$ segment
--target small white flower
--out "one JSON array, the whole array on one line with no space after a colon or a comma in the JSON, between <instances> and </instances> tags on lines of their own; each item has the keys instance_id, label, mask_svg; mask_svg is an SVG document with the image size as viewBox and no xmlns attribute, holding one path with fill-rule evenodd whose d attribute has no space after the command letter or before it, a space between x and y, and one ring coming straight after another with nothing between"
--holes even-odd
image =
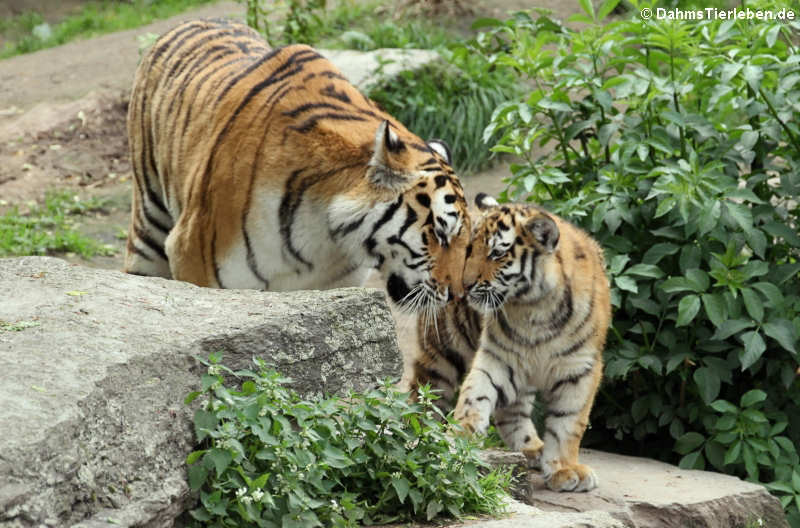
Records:
<instances>
[{"instance_id":1,"label":"small white flower","mask_svg":"<svg viewBox=\"0 0 800 528\"><path fill-rule=\"evenodd\" d=\"M764 524L764 523L762 518L758 518L757 520L758 526L763 526Z\"/></svg>"},{"instance_id":2,"label":"small white flower","mask_svg":"<svg viewBox=\"0 0 800 528\"><path fill-rule=\"evenodd\" d=\"M236 497L239 498L243 497L247 493L248 489L243 487L236 490Z\"/></svg>"},{"instance_id":3,"label":"small white flower","mask_svg":"<svg viewBox=\"0 0 800 528\"><path fill-rule=\"evenodd\" d=\"M240 502L244 504L248 504L252 503L253 499L253 498L249 496L245 496L240 498Z\"/></svg>"},{"instance_id":4,"label":"small white flower","mask_svg":"<svg viewBox=\"0 0 800 528\"><path fill-rule=\"evenodd\" d=\"M252 497L256 502L260 502L264 495L263 491L257 489L252 492Z\"/></svg>"}]
</instances>

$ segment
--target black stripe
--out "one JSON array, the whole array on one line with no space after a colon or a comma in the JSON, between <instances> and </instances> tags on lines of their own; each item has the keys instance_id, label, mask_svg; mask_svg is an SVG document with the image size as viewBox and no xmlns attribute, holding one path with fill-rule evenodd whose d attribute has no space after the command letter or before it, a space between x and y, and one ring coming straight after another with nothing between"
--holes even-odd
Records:
<instances>
[{"instance_id":1,"label":"black stripe","mask_svg":"<svg viewBox=\"0 0 800 528\"><path fill-rule=\"evenodd\" d=\"M216 254L216 243L217 233L215 229L212 234L211 245L211 254L212 260L215 279L217 283L219 288L224 289L225 287L220 277L220 272ZM205 257L203 260L205 261Z\"/></svg>"},{"instance_id":2,"label":"black stripe","mask_svg":"<svg viewBox=\"0 0 800 528\"><path fill-rule=\"evenodd\" d=\"M163 246L150 237L148 233L143 230L137 223L133 227L137 239L144 243L147 247L164 260L168 260Z\"/></svg>"},{"instance_id":3,"label":"black stripe","mask_svg":"<svg viewBox=\"0 0 800 528\"><path fill-rule=\"evenodd\" d=\"M363 224L363 223L367 215L361 215L357 220L344 224L339 225L331 231L329 231L330 236L334 239L338 238L342 238L346 236L350 233L354 231Z\"/></svg>"},{"instance_id":4,"label":"black stripe","mask_svg":"<svg viewBox=\"0 0 800 528\"><path fill-rule=\"evenodd\" d=\"M561 379L554 384L552 386L548 391L551 395L564 386L569 385L574 385L578 383L585 377L591 373L593 369L593 366L590 366L583 371L573 375Z\"/></svg>"},{"instance_id":5,"label":"black stripe","mask_svg":"<svg viewBox=\"0 0 800 528\"><path fill-rule=\"evenodd\" d=\"M495 383L491 375L486 370L481 368L477 368L477 370L483 373L488 379L490 383L496 392L498 396L498 404L502 407L508 406L508 400L505 393L503 389Z\"/></svg>"},{"instance_id":6,"label":"black stripe","mask_svg":"<svg viewBox=\"0 0 800 528\"><path fill-rule=\"evenodd\" d=\"M160 230L163 234L167 235L173 226L167 226L158 220L151 216L144 205L145 204L140 204L142 205L141 209L145 219L148 223Z\"/></svg>"},{"instance_id":7,"label":"black stripe","mask_svg":"<svg viewBox=\"0 0 800 528\"><path fill-rule=\"evenodd\" d=\"M463 356L458 352L448 347L442 347L439 351L444 359L457 371L457 379L461 380L466 372L466 365Z\"/></svg>"},{"instance_id":8,"label":"black stripe","mask_svg":"<svg viewBox=\"0 0 800 528\"><path fill-rule=\"evenodd\" d=\"M588 339L593 335L593 329L589 332L583 336L571 345L566 349L556 354L557 357L565 357L572 354L576 352L587 343Z\"/></svg>"},{"instance_id":9,"label":"black stripe","mask_svg":"<svg viewBox=\"0 0 800 528\"><path fill-rule=\"evenodd\" d=\"M367 121L367 119L360 116L348 114L339 114L331 112L315 115L307 119L301 124L288 127L290 129L304 134L314 129L319 121L324 119L328 119L344 121ZM286 131L284 133L283 142L285 142L287 135Z\"/></svg>"},{"instance_id":10,"label":"black stripe","mask_svg":"<svg viewBox=\"0 0 800 528\"><path fill-rule=\"evenodd\" d=\"M364 244L371 256L377 256L373 251L376 244L374 237L377 232L384 224L388 222L401 206L403 202L403 197L401 194L386 210L379 220L374 225L369 235L365 241Z\"/></svg>"},{"instance_id":11,"label":"black stripe","mask_svg":"<svg viewBox=\"0 0 800 528\"><path fill-rule=\"evenodd\" d=\"M284 48L278 47L265 54L253 62L246 68L234 76L227 84L217 96L217 103L221 100L235 84L258 68L281 52ZM301 50L290 56L284 64L277 69L268 77L261 82L268 81L289 65L293 63L297 56L312 51L310 50Z\"/></svg>"},{"instance_id":12,"label":"black stripe","mask_svg":"<svg viewBox=\"0 0 800 528\"><path fill-rule=\"evenodd\" d=\"M545 412L546 417L555 418L563 418L576 415L580 411L565 411L553 410L549 409Z\"/></svg>"},{"instance_id":13,"label":"black stripe","mask_svg":"<svg viewBox=\"0 0 800 528\"><path fill-rule=\"evenodd\" d=\"M294 189L296 181L306 168L293 170L286 182L284 192L279 209L279 229L283 242L285 248L296 260L304 264L311 272L313 265L303 257L293 245L291 234L292 227L294 223L296 213L302 201L303 195L307 189L311 186L312 181L309 177L300 182L297 189Z\"/></svg>"},{"instance_id":14,"label":"black stripe","mask_svg":"<svg viewBox=\"0 0 800 528\"><path fill-rule=\"evenodd\" d=\"M343 91L337 91L334 84L329 84L320 91L321 94L330 97L334 98L345 103L351 103L351 100L347 93Z\"/></svg>"},{"instance_id":15,"label":"black stripe","mask_svg":"<svg viewBox=\"0 0 800 528\"><path fill-rule=\"evenodd\" d=\"M190 38L200 32L209 30L210 28L204 25L200 25L196 22L189 22L183 27L175 28L172 34L166 34L157 42L150 55L150 64L152 68L161 55L165 53L170 46L183 35L175 49L179 48ZM165 38L167 39L162 42L160 41ZM185 33L190 33L185 35Z\"/></svg>"},{"instance_id":16,"label":"black stripe","mask_svg":"<svg viewBox=\"0 0 800 528\"><path fill-rule=\"evenodd\" d=\"M342 106L330 103L320 102L316 103L312 102L303 104L292 110L282 112L282 114L291 118L295 118L299 114L311 109L326 108L337 110L346 111Z\"/></svg>"}]
</instances>

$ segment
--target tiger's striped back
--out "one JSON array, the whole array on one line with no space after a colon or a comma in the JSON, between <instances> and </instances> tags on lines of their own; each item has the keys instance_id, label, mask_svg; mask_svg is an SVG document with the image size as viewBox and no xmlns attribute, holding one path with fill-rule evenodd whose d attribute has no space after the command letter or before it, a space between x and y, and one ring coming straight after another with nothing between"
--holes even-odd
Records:
<instances>
[{"instance_id":1,"label":"tiger's striped back","mask_svg":"<svg viewBox=\"0 0 800 528\"><path fill-rule=\"evenodd\" d=\"M144 58L137 71L130 104L128 124L135 180L133 209L125 269L132 273L170 277L205 286L280 290L360 285L366 265L375 264L382 270L391 298L413 309L430 304L442 305L454 289L460 290L463 257L469 229L463 190L449 163L449 152L441 142L423 142L354 88L330 61L305 44L270 49L258 34L243 24L222 20L201 20L184 23L162 36Z\"/></svg>"}]
</instances>

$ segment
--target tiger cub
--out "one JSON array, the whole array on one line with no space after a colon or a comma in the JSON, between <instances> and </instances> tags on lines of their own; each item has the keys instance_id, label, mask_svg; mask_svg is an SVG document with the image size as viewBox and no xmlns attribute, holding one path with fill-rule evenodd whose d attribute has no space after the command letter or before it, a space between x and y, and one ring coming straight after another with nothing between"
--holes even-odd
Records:
<instances>
[{"instance_id":1,"label":"tiger cub","mask_svg":"<svg viewBox=\"0 0 800 528\"><path fill-rule=\"evenodd\" d=\"M481 193L475 200L483 215L474 230L464 272L466 298L451 303L439 314L435 325L420 325L420 344L410 377L412 389L426 383L442 391L444 399L452 399L461 383L454 415L467 432L485 432L491 415L502 439L512 449L521 451L542 468L548 487L558 491L587 491L596 487L598 480L592 469L578 462L578 451L602 373L602 353L611 316L610 296L601 247L584 232L566 221L530 204L500 204ZM547 405L543 442L530 418L537 391Z\"/></svg>"},{"instance_id":2,"label":"tiger cub","mask_svg":"<svg viewBox=\"0 0 800 528\"><path fill-rule=\"evenodd\" d=\"M254 31L241 23L223 20L195 20L180 25L163 35L143 58L136 73L129 107L128 128L134 178L132 215L125 264L128 273L174 278L209 287L284 290L360 285L369 265L379 268L391 299L412 310L442 306L452 294L461 294L464 255L470 229L462 187L450 165L450 152L442 141L423 142L351 85L333 64L307 45L294 45L273 49Z\"/></svg>"}]
</instances>

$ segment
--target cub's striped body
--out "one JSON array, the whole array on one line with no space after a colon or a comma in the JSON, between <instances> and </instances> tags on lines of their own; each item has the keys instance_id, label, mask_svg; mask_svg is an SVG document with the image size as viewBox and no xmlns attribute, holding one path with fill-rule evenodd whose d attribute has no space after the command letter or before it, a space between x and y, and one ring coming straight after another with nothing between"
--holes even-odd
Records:
<instances>
[{"instance_id":1,"label":"cub's striped body","mask_svg":"<svg viewBox=\"0 0 800 528\"><path fill-rule=\"evenodd\" d=\"M129 110L128 123L134 178L133 209L125 265L129 273L169 277L211 287L283 290L359 285L369 264L379 266L393 299L410 308L437 306L461 289L464 252L470 234L462 188L449 164L449 152L441 142L425 143L347 83L335 66L308 46L295 45L271 50L256 32L242 24L221 20L202 20L184 23L162 36L144 57L136 73Z\"/></svg>"},{"instance_id":2,"label":"cub's striped body","mask_svg":"<svg viewBox=\"0 0 800 528\"><path fill-rule=\"evenodd\" d=\"M454 416L468 432L485 432L492 414L499 433L509 447L520 451L542 468L549 488L561 491L587 491L598 485L594 471L578 462L578 451L602 373L602 353L611 316L609 287L601 248L588 235L571 224L535 206L524 204L501 205L481 194L476 201L484 213L472 236L464 273L466 298L449 304L437 320L438 329L425 328L415 362L411 364L411 389L427 382L451 399L463 377ZM537 391L546 405L545 428L542 442L530 418Z\"/></svg>"}]
</instances>

